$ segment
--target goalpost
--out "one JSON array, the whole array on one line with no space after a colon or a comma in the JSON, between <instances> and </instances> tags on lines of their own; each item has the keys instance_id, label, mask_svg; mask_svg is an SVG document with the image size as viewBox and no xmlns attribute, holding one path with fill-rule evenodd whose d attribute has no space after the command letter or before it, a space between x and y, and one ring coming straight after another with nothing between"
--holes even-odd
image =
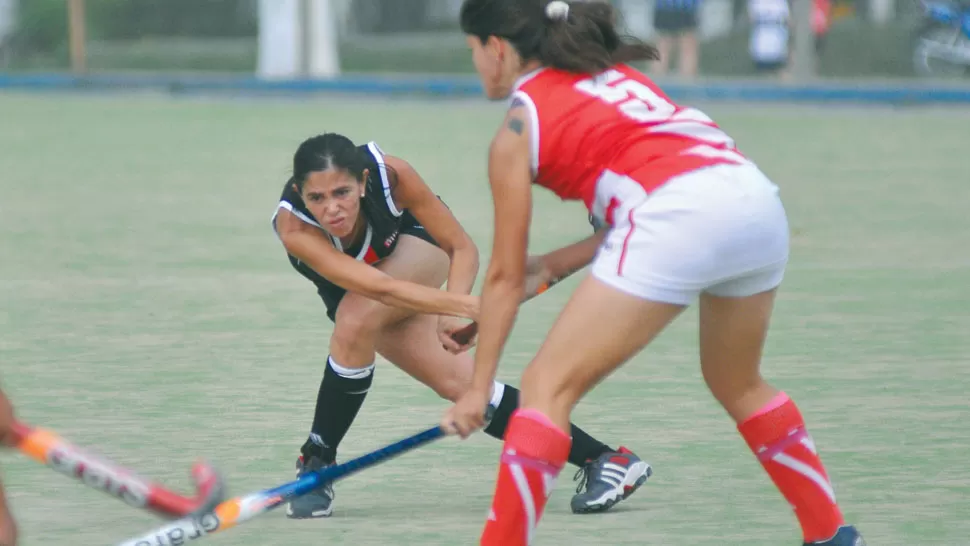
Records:
<instances>
[{"instance_id":1,"label":"goalpost","mask_svg":"<svg viewBox=\"0 0 970 546\"><path fill-rule=\"evenodd\" d=\"M331 78L340 74L337 16L333 0L259 0L259 24L257 76L264 79Z\"/></svg>"}]
</instances>

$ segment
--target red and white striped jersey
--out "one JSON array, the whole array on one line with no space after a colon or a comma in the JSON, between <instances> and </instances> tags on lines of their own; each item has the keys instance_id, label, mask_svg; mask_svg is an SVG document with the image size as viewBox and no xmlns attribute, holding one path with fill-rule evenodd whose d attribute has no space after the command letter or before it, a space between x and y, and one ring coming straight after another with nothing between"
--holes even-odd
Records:
<instances>
[{"instance_id":1,"label":"red and white striped jersey","mask_svg":"<svg viewBox=\"0 0 970 546\"><path fill-rule=\"evenodd\" d=\"M614 195L615 191L596 186L621 178L631 178L648 194L672 178L705 167L727 163L742 164L748 162L735 147L734 141L701 111L676 105L648 77L626 65L617 65L597 75L579 74L544 67L522 77L516 84L510 97L511 107L524 106L530 112L532 166L535 183L547 188L564 200L583 200L591 213L609 222L609 203L597 203L597 195Z\"/></svg>"}]
</instances>

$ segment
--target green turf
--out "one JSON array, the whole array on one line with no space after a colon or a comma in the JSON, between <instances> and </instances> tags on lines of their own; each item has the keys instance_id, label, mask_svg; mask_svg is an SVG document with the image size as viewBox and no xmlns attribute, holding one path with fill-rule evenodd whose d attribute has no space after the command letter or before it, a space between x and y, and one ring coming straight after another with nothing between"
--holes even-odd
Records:
<instances>
[{"instance_id":1,"label":"green turf","mask_svg":"<svg viewBox=\"0 0 970 546\"><path fill-rule=\"evenodd\" d=\"M292 152L302 137L325 130L341 130L357 140L376 139L386 151L409 159L462 219L488 259L491 215L485 172L485 149L501 110L483 102L363 101L331 96L310 102L178 100L157 97L0 95L0 376L26 421L47 426L160 480L185 488L189 465L198 455L216 460L238 494L291 480L294 456L307 431L331 328L312 287L292 271L268 224ZM792 262L776 313L765 366L766 376L799 400L849 518L860 524L872 546L962 544L970 534L970 479L966 465L970 441L967 404L968 238L967 111L738 106L723 104L706 108L782 187L794 234ZM590 395L576 411L577 422L606 441L630 445L656 466L656 474L643 490L609 515L578 517L568 513L572 468L564 472L537 537L536 545L606 544L795 545L798 541L796 520L699 380L695 315L689 312L650 348ZM338 484L335 516L325 521L291 522L280 511L208 540L226 545L473 544L485 518L500 444L480 434L464 443L449 439ZM54 544L111 545L158 522L10 453L0 456L26 546ZM446 403L384 362L369 397L343 448L343 457L362 453L437 422ZM500 377L514 382L576 282L568 282L524 308L500 369ZM544 250L589 233L584 210L543 195L537 205L534 250Z\"/></svg>"}]
</instances>

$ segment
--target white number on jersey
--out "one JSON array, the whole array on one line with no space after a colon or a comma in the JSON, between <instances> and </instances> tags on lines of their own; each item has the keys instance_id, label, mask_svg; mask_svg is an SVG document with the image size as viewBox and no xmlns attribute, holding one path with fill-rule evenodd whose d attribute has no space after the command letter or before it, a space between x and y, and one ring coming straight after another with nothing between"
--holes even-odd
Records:
<instances>
[{"instance_id":1,"label":"white number on jersey","mask_svg":"<svg viewBox=\"0 0 970 546\"><path fill-rule=\"evenodd\" d=\"M647 86L635 80L627 79L625 75L617 70L612 69L589 79L583 80L575 84L576 89L611 104L617 105L619 110L625 115L641 123L658 123L666 121L676 113L676 107L658 95Z\"/></svg>"},{"instance_id":2,"label":"white number on jersey","mask_svg":"<svg viewBox=\"0 0 970 546\"><path fill-rule=\"evenodd\" d=\"M734 141L725 133L704 113L693 108L685 108L680 110L643 83L630 79L623 73L615 69L611 69L594 77L577 82L574 87L580 91L617 107L622 114L640 123L650 125L647 129L650 133L661 134L675 134L693 139L701 144L684 152L688 154L723 158L742 163L748 161L734 150Z\"/></svg>"}]
</instances>

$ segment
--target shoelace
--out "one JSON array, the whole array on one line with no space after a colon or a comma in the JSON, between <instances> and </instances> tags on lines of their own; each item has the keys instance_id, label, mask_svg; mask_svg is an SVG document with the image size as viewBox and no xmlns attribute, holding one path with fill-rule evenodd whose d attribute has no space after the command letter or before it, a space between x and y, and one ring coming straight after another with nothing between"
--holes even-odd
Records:
<instances>
[{"instance_id":1,"label":"shoelace","mask_svg":"<svg viewBox=\"0 0 970 546\"><path fill-rule=\"evenodd\" d=\"M594 461L588 461L581 467L577 471L573 479L574 481L579 480L576 490L576 493L581 493L584 489L588 482L589 478L593 471L593 467Z\"/></svg>"}]
</instances>

